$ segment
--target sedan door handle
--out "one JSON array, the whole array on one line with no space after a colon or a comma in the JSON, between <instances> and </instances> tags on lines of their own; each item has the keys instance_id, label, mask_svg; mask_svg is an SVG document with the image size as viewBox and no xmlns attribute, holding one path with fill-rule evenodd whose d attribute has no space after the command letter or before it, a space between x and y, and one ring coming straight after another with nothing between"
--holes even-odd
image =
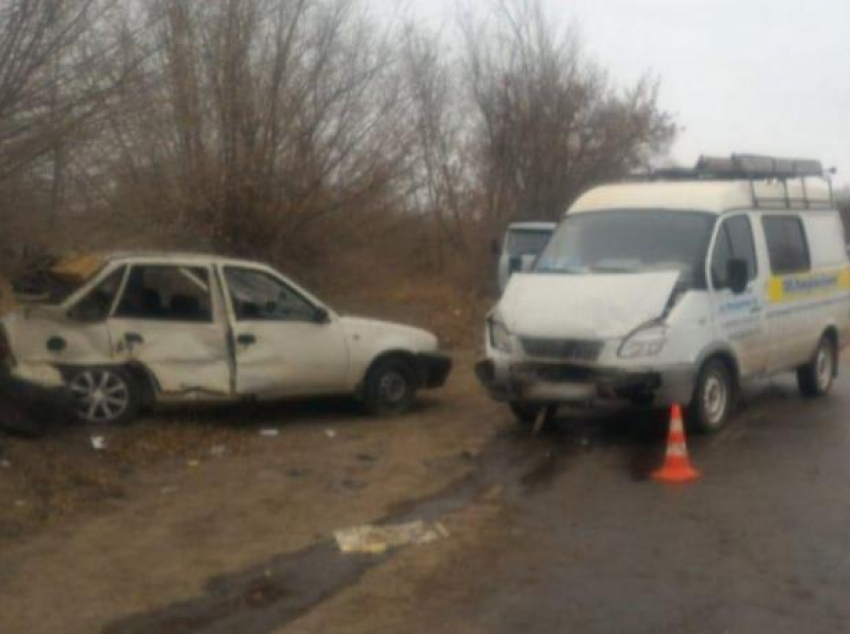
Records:
<instances>
[{"instance_id":1,"label":"sedan door handle","mask_svg":"<svg viewBox=\"0 0 850 634\"><path fill-rule=\"evenodd\" d=\"M64 338L54 335L49 338L46 343L46 347L49 351L53 353L57 353L61 352L66 348L67 344L66 340Z\"/></svg>"},{"instance_id":2,"label":"sedan door handle","mask_svg":"<svg viewBox=\"0 0 850 634\"><path fill-rule=\"evenodd\" d=\"M237 338L237 344L244 346L248 346L252 345L256 343L256 339L255 335L248 333L240 334Z\"/></svg>"}]
</instances>

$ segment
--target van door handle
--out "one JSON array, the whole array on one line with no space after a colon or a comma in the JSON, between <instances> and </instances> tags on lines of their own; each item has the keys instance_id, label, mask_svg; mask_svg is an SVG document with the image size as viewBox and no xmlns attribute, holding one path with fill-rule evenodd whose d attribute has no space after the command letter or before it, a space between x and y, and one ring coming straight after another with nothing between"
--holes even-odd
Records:
<instances>
[{"instance_id":1,"label":"van door handle","mask_svg":"<svg viewBox=\"0 0 850 634\"><path fill-rule=\"evenodd\" d=\"M237 338L237 342L238 344L246 347L252 345L256 343L256 339L255 335L249 333L240 334Z\"/></svg>"}]
</instances>

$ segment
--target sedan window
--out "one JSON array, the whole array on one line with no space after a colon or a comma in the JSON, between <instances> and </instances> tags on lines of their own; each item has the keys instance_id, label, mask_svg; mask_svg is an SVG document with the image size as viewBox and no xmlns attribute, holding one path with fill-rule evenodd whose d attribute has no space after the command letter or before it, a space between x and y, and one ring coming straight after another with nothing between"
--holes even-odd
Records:
<instances>
[{"instance_id":1,"label":"sedan window","mask_svg":"<svg viewBox=\"0 0 850 634\"><path fill-rule=\"evenodd\" d=\"M188 322L212 322L212 313L208 270L202 267L158 266L133 266L124 292L116 313L116 317L123 318Z\"/></svg>"},{"instance_id":2,"label":"sedan window","mask_svg":"<svg viewBox=\"0 0 850 634\"><path fill-rule=\"evenodd\" d=\"M93 323L107 319L114 303L125 273L125 267L122 266L111 273L84 297L72 307L68 313L68 317L76 321Z\"/></svg>"},{"instance_id":3,"label":"sedan window","mask_svg":"<svg viewBox=\"0 0 850 634\"><path fill-rule=\"evenodd\" d=\"M318 315L317 308L283 282L264 272L255 270L226 267L225 275L236 319L242 321L315 321Z\"/></svg>"}]
</instances>

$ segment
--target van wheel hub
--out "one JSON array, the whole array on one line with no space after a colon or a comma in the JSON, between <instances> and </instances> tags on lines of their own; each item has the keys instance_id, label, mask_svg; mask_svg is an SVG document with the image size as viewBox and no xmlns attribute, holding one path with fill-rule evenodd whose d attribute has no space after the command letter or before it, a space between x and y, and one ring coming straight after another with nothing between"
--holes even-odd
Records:
<instances>
[{"instance_id":1,"label":"van wheel hub","mask_svg":"<svg viewBox=\"0 0 850 634\"><path fill-rule=\"evenodd\" d=\"M818 387L821 391L825 391L829 388L833 373L833 362L831 350L828 346L821 346L818 351L816 362L816 375Z\"/></svg>"},{"instance_id":2,"label":"van wheel hub","mask_svg":"<svg viewBox=\"0 0 850 634\"><path fill-rule=\"evenodd\" d=\"M717 425L724 417L728 402L728 387L722 377L713 373L707 377L703 394L703 409L706 421L710 425Z\"/></svg>"}]
</instances>

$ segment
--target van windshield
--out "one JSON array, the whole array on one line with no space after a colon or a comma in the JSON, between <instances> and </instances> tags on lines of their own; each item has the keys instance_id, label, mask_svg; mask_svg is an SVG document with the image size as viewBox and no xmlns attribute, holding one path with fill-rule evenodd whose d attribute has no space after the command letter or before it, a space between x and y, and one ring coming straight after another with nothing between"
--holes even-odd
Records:
<instances>
[{"instance_id":1,"label":"van windshield","mask_svg":"<svg viewBox=\"0 0 850 634\"><path fill-rule=\"evenodd\" d=\"M669 270L681 271L683 280L698 285L704 278L704 263L712 228L716 218L713 214L686 211L642 209L638 210L616 210L582 213L567 217L558 228L535 266L535 272L572 274L593 273L630 273Z\"/></svg>"}]
</instances>

